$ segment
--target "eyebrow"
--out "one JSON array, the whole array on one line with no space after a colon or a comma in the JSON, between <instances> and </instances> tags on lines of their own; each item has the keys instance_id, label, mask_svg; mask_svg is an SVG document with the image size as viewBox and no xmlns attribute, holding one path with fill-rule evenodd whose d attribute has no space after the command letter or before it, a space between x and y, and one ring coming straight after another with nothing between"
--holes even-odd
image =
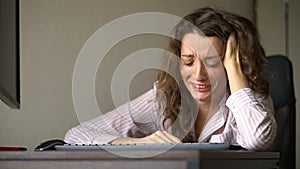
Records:
<instances>
[{"instance_id":1,"label":"eyebrow","mask_svg":"<svg viewBox=\"0 0 300 169\"><path fill-rule=\"evenodd\" d=\"M220 56L219 54L215 54L217 55L212 55L204 57L203 60L208 60L213 59ZM194 58L195 57L194 54L182 54L181 56L183 57Z\"/></svg>"},{"instance_id":2,"label":"eyebrow","mask_svg":"<svg viewBox=\"0 0 300 169\"><path fill-rule=\"evenodd\" d=\"M183 57L194 58L194 54L182 54L181 56Z\"/></svg>"}]
</instances>

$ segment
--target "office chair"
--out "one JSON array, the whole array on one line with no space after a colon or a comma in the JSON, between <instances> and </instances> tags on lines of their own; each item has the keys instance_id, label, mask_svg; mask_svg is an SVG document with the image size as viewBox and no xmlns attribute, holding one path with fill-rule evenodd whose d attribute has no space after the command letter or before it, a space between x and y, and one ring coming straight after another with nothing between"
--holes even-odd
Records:
<instances>
[{"instance_id":1,"label":"office chair","mask_svg":"<svg viewBox=\"0 0 300 169\"><path fill-rule=\"evenodd\" d=\"M280 158L279 169L296 169L295 153L296 147L296 117L296 110L295 105L296 101L295 96L293 81L293 70L291 61L285 56L281 55L273 55L267 57L270 63L271 68L264 72L269 82L270 86L270 94L273 100L275 111L275 116L277 123L277 134L273 144L269 147L267 151L275 151L280 152Z\"/></svg>"}]
</instances>

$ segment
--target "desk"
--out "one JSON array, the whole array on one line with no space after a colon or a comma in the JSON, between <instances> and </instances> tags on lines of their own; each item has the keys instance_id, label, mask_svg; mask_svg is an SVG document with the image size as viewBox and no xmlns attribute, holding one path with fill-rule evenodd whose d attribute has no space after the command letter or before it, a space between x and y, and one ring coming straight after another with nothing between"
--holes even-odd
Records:
<instances>
[{"instance_id":1,"label":"desk","mask_svg":"<svg viewBox=\"0 0 300 169\"><path fill-rule=\"evenodd\" d=\"M48 169L92 169L96 168L103 169L145 169L149 168L160 169L204 169L208 168L210 169L229 168L233 169L237 168L248 169L274 169L278 168L279 157L279 153L273 152L258 152L222 150L223 151L207 150L171 150L155 156L147 158L128 158L119 156L113 153L110 153L106 151L52 151L36 152L32 151L22 152L0 152L0 168L11 169L35 169L39 168ZM142 156L146 154L153 153L152 151L143 151L131 150L122 153L140 154Z\"/></svg>"}]
</instances>

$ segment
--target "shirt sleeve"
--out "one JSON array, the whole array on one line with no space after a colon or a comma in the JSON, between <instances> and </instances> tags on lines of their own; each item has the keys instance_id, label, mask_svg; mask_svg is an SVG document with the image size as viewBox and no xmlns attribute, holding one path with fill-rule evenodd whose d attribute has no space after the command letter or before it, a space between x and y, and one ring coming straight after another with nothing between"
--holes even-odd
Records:
<instances>
[{"instance_id":1,"label":"shirt sleeve","mask_svg":"<svg viewBox=\"0 0 300 169\"><path fill-rule=\"evenodd\" d=\"M155 98L155 91L156 90L152 89L135 99L109 112L94 119L84 122L68 131L65 136L65 142L72 144L104 144L108 143L113 140L120 137L143 137L151 134L159 129L156 111L155 106L155 102L153 98Z\"/></svg>"},{"instance_id":2,"label":"shirt sleeve","mask_svg":"<svg viewBox=\"0 0 300 169\"><path fill-rule=\"evenodd\" d=\"M233 114L234 118L231 124L233 128L237 131L237 143L243 147L250 150L261 150L265 149L270 146L275 138L277 125L274 116L274 111L273 104L272 100L270 96L264 97L260 95L255 93L252 89L248 88L244 88L230 95L226 103L227 106Z\"/></svg>"}]
</instances>

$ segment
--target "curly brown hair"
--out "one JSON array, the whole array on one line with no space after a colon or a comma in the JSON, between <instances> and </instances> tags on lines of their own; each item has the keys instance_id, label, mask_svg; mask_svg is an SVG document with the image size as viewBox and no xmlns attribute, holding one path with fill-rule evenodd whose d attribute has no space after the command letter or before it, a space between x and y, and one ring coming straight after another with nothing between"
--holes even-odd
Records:
<instances>
[{"instance_id":1,"label":"curly brown hair","mask_svg":"<svg viewBox=\"0 0 300 169\"><path fill-rule=\"evenodd\" d=\"M182 134L191 128L194 124L190 124L193 117L190 113L197 106L193 106L195 102L183 83L181 78L178 60L179 57L180 59L181 41L186 34L196 32L202 35L210 37L214 36L220 38L225 44L232 33L234 33L236 41L234 46L239 49L239 54L242 70L249 82L250 88L264 96L267 96L269 87L268 82L264 80L261 74L263 69L267 65L267 61L265 53L260 43L259 35L253 23L247 19L241 16L222 10L218 10L207 7L208 8L201 8L186 16L176 25L170 38L168 50L171 54L167 54L163 63L162 69L158 75L158 89L163 92L167 100L165 104L163 125L166 129L172 125L172 130L177 132L177 137L182 138ZM181 116L189 117L183 121L179 121L178 127L173 127L173 123ZM191 142L191 136L188 137L190 138L184 137L183 142Z\"/></svg>"}]
</instances>

